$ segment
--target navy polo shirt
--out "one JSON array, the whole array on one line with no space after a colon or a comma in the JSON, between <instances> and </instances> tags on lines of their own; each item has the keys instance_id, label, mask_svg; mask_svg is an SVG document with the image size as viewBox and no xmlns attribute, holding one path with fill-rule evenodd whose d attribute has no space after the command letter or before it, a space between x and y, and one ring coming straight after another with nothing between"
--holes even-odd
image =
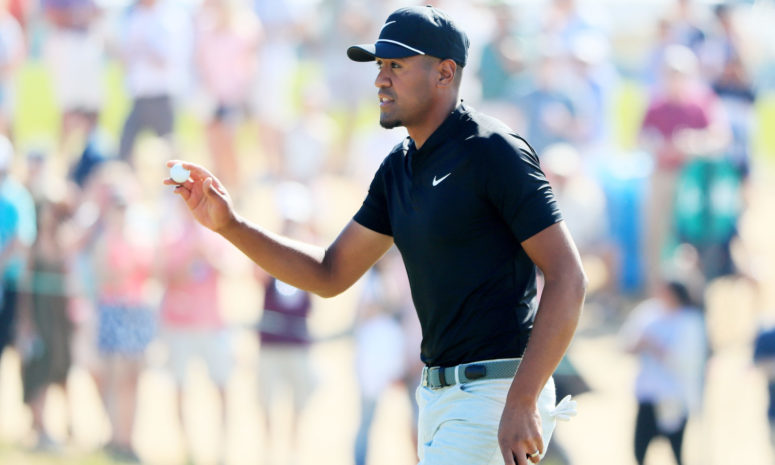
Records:
<instances>
[{"instance_id":1,"label":"navy polo shirt","mask_svg":"<svg viewBox=\"0 0 775 465\"><path fill-rule=\"evenodd\" d=\"M406 266L414 302L422 328L421 358L428 365L450 366L473 361L523 356L536 310L536 268L519 243L562 219L551 189L539 166L539 161L525 142L502 123L461 104L450 115L418 151L409 137L397 145L381 164L371 184L366 199L353 220L379 233L392 236Z\"/></svg>"}]
</instances>

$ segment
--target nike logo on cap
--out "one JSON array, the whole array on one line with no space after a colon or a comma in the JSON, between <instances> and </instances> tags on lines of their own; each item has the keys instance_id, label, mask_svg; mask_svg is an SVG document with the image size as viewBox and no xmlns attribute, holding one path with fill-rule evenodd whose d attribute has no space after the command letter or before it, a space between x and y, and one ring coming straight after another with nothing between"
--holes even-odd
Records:
<instances>
[{"instance_id":1,"label":"nike logo on cap","mask_svg":"<svg viewBox=\"0 0 775 465\"><path fill-rule=\"evenodd\" d=\"M448 173L442 177L438 179L434 176L432 183L433 188L443 181L449 176L451 175L451 171L450 173Z\"/></svg>"},{"instance_id":2,"label":"nike logo on cap","mask_svg":"<svg viewBox=\"0 0 775 465\"><path fill-rule=\"evenodd\" d=\"M386 22L382 27L380 31L389 25L394 23L397 21L388 21L390 22Z\"/></svg>"}]
</instances>

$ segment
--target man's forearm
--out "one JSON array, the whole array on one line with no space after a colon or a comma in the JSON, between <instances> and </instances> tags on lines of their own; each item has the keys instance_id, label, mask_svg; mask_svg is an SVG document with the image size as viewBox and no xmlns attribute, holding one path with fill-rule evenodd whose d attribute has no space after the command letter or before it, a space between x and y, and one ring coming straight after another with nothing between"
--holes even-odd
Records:
<instances>
[{"instance_id":1,"label":"man's forearm","mask_svg":"<svg viewBox=\"0 0 775 465\"><path fill-rule=\"evenodd\" d=\"M265 230L238 217L227 227L218 232L268 273L280 280L296 287L325 296L331 295L330 284L330 270L325 260L325 249L320 247L294 240Z\"/></svg>"},{"instance_id":2,"label":"man's forearm","mask_svg":"<svg viewBox=\"0 0 775 465\"><path fill-rule=\"evenodd\" d=\"M543 387L562 359L571 341L577 326L585 296L586 280L582 272L568 274L555 281L548 280L545 284L532 332L520 366L508 394L507 403L516 403L534 406Z\"/></svg>"}]
</instances>

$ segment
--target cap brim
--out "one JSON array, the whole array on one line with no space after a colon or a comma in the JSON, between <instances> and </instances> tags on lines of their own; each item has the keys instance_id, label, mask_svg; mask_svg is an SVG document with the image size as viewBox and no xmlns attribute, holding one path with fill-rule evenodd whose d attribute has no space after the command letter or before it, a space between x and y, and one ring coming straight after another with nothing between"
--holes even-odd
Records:
<instances>
[{"instance_id":1,"label":"cap brim","mask_svg":"<svg viewBox=\"0 0 775 465\"><path fill-rule=\"evenodd\" d=\"M376 44L364 44L351 46L347 50L347 56L352 60L358 62L363 62L374 61L377 57L382 58L403 58L411 56L418 55L418 53L402 46L383 42L379 42Z\"/></svg>"},{"instance_id":2,"label":"cap brim","mask_svg":"<svg viewBox=\"0 0 775 465\"><path fill-rule=\"evenodd\" d=\"M376 48L374 44L363 44L351 46L347 50L347 56L352 60L358 62L363 62L374 61L375 59Z\"/></svg>"}]
</instances>

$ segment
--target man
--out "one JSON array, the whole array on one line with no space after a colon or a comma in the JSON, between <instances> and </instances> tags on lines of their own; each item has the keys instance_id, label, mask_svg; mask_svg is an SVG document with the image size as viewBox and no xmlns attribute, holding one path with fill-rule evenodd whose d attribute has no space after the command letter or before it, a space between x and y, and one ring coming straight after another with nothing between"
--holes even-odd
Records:
<instances>
[{"instance_id":1,"label":"man","mask_svg":"<svg viewBox=\"0 0 775 465\"><path fill-rule=\"evenodd\" d=\"M445 13L431 7L401 8L388 17L376 44L351 47L347 55L356 61L376 60L381 126L388 128L405 126L410 136L395 147L380 166L361 209L330 246L324 249L284 238L247 222L237 214L223 185L203 168L186 162L192 178L175 188L200 222L223 235L265 270L286 283L329 297L346 290L395 243L402 254L423 332L422 358L426 365L417 395L420 407L418 452L421 465L460 464L523 464L539 462L554 425L554 391L551 375L567 348L578 321L586 284L578 254L558 211L551 189L539 168L537 158L525 142L500 123L461 104L458 94L469 41ZM540 305L536 306L536 264L546 278Z\"/></svg>"}]
</instances>

